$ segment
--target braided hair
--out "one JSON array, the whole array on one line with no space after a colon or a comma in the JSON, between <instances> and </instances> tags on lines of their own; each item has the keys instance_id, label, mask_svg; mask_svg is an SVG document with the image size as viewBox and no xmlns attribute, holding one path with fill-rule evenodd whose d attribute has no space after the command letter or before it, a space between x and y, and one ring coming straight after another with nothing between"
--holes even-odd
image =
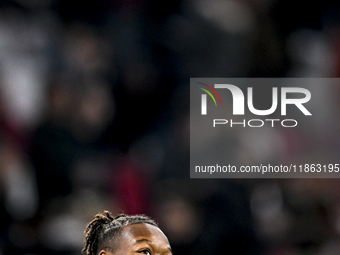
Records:
<instances>
[{"instance_id":1,"label":"braided hair","mask_svg":"<svg viewBox=\"0 0 340 255\"><path fill-rule=\"evenodd\" d=\"M87 226L85 232L85 245L82 251L84 252L86 251L88 255L96 255L102 248L109 249L113 249L112 244L117 240L122 229L127 226L134 224L145 223L158 227L157 223L148 217L144 215L131 215L120 214L115 217L108 211L104 211L103 213L98 213L94 218Z\"/></svg>"}]
</instances>

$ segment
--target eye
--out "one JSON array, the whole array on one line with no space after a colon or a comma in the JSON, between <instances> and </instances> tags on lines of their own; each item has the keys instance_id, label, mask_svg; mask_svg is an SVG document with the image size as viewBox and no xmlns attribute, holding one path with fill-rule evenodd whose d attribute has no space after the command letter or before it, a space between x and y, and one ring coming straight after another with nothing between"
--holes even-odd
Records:
<instances>
[{"instance_id":1,"label":"eye","mask_svg":"<svg viewBox=\"0 0 340 255\"><path fill-rule=\"evenodd\" d=\"M151 255L151 252L147 249L143 249L145 250L141 250L141 253L147 255Z\"/></svg>"}]
</instances>

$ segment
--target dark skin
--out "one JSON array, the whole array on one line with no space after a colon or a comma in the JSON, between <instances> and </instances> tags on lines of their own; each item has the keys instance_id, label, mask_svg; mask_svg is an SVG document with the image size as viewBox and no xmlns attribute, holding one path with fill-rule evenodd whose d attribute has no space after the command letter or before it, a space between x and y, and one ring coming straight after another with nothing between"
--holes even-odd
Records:
<instances>
[{"instance_id":1,"label":"dark skin","mask_svg":"<svg viewBox=\"0 0 340 255\"><path fill-rule=\"evenodd\" d=\"M164 234L159 228L152 225L143 223L136 224L130 225L124 228L121 233L118 247L112 252L104 249L100 251L98 255L172 255L171 247L167 238Z\"/></svg>"}]
</instances>

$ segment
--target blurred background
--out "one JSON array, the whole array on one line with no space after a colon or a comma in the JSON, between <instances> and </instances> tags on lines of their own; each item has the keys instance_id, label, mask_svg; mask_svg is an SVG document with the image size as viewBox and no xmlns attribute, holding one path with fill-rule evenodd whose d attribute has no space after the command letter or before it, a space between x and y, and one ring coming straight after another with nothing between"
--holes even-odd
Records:
<instances>
[{"instance_id":1,"label":"blurred background","mask_svg":"<svg viewBox=\"0 0 340 255\"><path fill-rule=\"evenodd\" d=\"M0 0L0 251L0 255L81 254L85 227L95 214L105 209L117 213L144 213L154 218L169 238L175 255L205 254L331 255L340 253L340 188L338 179L203 180L189 179L189 77L338 77L340 73L340 4L334 0L297 1L287 0L103 0L92 1L68 0ZM339 129L334 126L339 109L340 89L328 90L319 87L319 101L314 103L315 110L323 111L324 122L329 124L327 130L273 130L253 135L231 136L230 147L238 149L237 157L246 162L251 158L299 162L317 158L322 162L337 158L340 152Z\"/></svg>"}]
</instances>

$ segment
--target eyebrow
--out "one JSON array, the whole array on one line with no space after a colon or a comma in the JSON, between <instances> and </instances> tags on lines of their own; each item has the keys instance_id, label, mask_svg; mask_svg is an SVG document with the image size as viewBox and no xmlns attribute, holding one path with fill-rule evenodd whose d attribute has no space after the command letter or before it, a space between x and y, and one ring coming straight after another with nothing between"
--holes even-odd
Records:
<instances>
[{"instance_id":1,"label":"eyebrow","mask_svg":"<svg viewBox=\"0 0 340 255\"><path fill-rule=\"evenodd\" d=\"M145 239L142 239L136 240L136 243L140 243L144 242L153 243L151 240L147 239L143 238ZM171 253L172 255L172 251L171 247L168 247L168 249Z\"/></svg>"},{"instance_id":2,"label":"eyebrow","mask_svg":"<svg viewBox=\"0 0 340 255\"><path fill-rule=\"evenodd\" d=\"M142 239L136 240L136 243L140 243L144 242L153 243L151 240L147 239L143 238L145 239Z\"/></svg>"}]
</instances>

